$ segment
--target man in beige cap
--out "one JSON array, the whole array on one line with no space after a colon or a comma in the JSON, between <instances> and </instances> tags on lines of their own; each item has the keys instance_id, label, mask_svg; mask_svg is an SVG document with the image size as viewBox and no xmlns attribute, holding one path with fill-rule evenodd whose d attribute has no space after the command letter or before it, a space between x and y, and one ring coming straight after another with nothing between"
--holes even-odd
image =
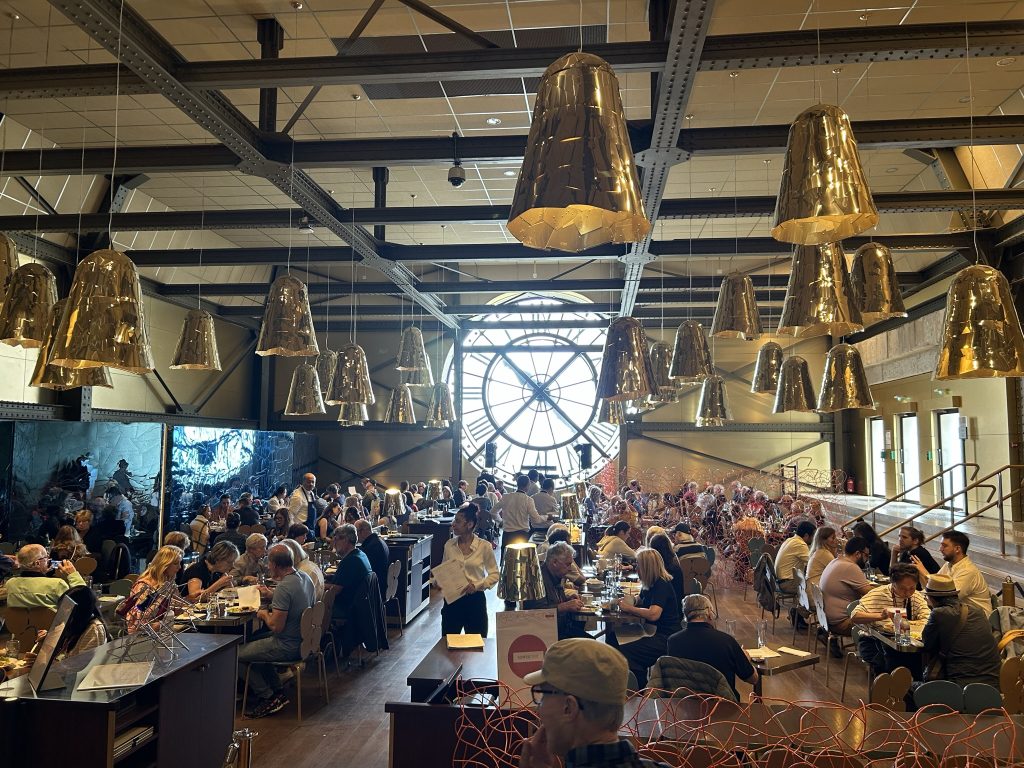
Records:
<instances>
[{"instance_id":1,"label":"man in beige cap","mask_svg":"<svg viewBox=\"0 0 1024 768\"><path fill-rule=\"evenodd\" d=\"M665 764L637 757L632 744L619 736L627 693L628 667L625 658L612 647L593 639L574 638L558 641L547 649L541 670L525 675L523 679L530 686L541 724L534 735L522 743L520 768L553 768L558 765L558 758L564 760L565 768L654 768Z\"/></svg>"}]
</instances>

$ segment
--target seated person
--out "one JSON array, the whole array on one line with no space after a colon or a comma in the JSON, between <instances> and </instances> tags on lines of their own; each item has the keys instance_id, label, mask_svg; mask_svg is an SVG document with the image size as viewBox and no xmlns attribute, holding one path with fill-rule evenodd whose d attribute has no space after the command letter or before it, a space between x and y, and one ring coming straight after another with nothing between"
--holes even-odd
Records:
<instances>
[{"instance_id":1,"label":"seated person","mask_svg":"<svg viewBox=\"0 0 1024 768\"><path fill-rule=\"evenodd\" d=\"M62 596L72 587L85 586L85 582L71 561L63 561L51 568L51 561L45 548L38 544L29 544L22 547L17 554L17 562L21 574L7 579L7 604L12 608L32 608L43 607L55 610Z\"/></svg>"},{"instance_id":2,"label":"seated person","mask_svg":"<svg viewBox=\"0 0 1024 768\"><path fill-rule=\"evenodd\" d=\"M210 525L212 518L212 512L208 504L204 504L196 515L189 524L191 544L192 550L201 556L209 545L210 529Z\"/></svg>"},{"instance_id":3,"label":"seated person","mask_svg":"<svg viewBox=\"0 0 1024 768\"><path fill-rule=\"evenodd\" d=\"M869 549L869 558L865 566L873 568L887 576L891 557L888 544L878 536L873 527L863 519L854 525L851 530L854 536L864 539Z\"/></svg>"},{"instance_id":4,"label":"seated person","mask_svg":"<svg viewBox=\"0 0 1024 768\"><path fill-rule=\"evenodd\" d=\"M62 642L54 651L54 656L60 658L69 658L83 652L97 647L108 641L108 634L100 612L95 593L88 586L77 586L69 589L66 593L75 603L64 629ZM37 635L36 649L47 634L47 630L40 630Z\"/></svg>"},{"instance_id":5,"label":"seated person","mask_svg":"<svg viewBox=\"0 0 1024 768\"><path fill-rule=\"evenodd\" d=\"M371 569L376 574L380 591L383 595L387 589L387 580L390 561L390 554L388 546L372 528L368 520L360 519L354 524L359 542L359 547L366 556L371 565Z\"/></svg>"},{"instance_id":6,"label":"seated person","mask_svg":"<svg viewBox=\"0 0 1024 768\"><path fill-rule=\"evenodd\" d=\"M583 607L583 602L578 596L568 597L565 588L565 580L574 565L575 552L567 542L557 542L548 548L545 560L541 567L546 596L541 599L524 601L525 610L553 608L557 611L557 619L559 640L569 637L588 637L584 627L585 623L571 615Z\"/></svg>"},{"instance_id":7,"label":"seated person","mask_svg":"<svg viewBox=\"0 0 1024 768\"><path fill-rule=\"evenodd\" d=\"M876 587L862 597L851 617L854 624L870 624L882 629L882 623L892 619L896 609L900 610L905 620L923 626L931 613L923 595L917 590L918 572L913 564L896 562L890 568L890 584ZM858 655L872 666L872 676L885 672L892 672L896 667L906 666L917 680L922 676L921 656L920 652L901 652L864 633L858 637Z\"/></svg>"},{"instance_id":8,"label":"seated person","mask_svg":"<svg viewBox=\"0 0 1024 768\"><path fill-rule=\"evenodd\" d=\"M739 696L735 683L736 676L753 686L757 683L758 674L739 644L732 636L717 629L713 622L712 602L703 594L692 594L683 599L682 611L685 622L682 630L670 636L668 640L667 655L705 663L720 671L733 691Z\"/></svg>"},{"instance_id":9,"label":"seated person","mask_svg":"<svg viewBox=\"0 0 1024 768\"><path fill-rule=\"evenodd\" d=\"M931 612L922 633L923 651L926 655L925 663L934 661L938 668L935 677L951 681L962 687L972 683L985 683L998 688L1001 662L1000 654L986 614L982 610L960 595L952 578L942 573L929 576L924 592Z\"/></svg>"},{"instance_id":10,"label":"seated person","mask_svg":"<svg viewBox=\"0 0 1024 768\"><path fill-rule=\"evenodd\" d=\"M620 520L608 528L604 536L597 544L597 554L603 558L610 558L618 555L635 559L637 552L626 543L631 531L631 524L624 520Z\"/></svg>"},{"instance_id":11,"label":"seated person","mask_svg":"<svg viewBox=\"0 0 1024 768\"><path fill-rule=\"evenodd\" d=\"M809 546L815 533L815 526L811 521L803 520L797 526L795 535L790 537L783 542L777 553L774 564L779 590L785 594L794 595L798 592L797 569L801 572L805 570L809 557Z\"/></svg>"},{"instance_id":12,"label":"seated person","mask_svg":"<svg viewBox=\"0 0 1024 768\"><path fill-rule=\"evenodd\" d=\"M169 586L173 586L173 591L177 594L176 579L180 569L183 552L178 546L166 545L161 547L140 576L133 584L128 597L118 610L126 610L124 616L128 633L135 634L149 624L162 620L171 600Z\"/></svg>"},{"instance_id":13,"label":"seated person","mask_svg":"<svg viewBox=\"0 0 1024 768\"><path fill-rule=\"evenodd\" d=\"M306 544L309 534L309 530L303 523L293 523L288 530L288 539L291 539L302 545Z\"/></svg>"},{"instance_id":14,"label":"seated person","mask_svg":"<svg viewBox=\"0 0 1024 768\"><path fill-rule=\"evenodd\" d=\"M829 563L822 572L819 583L829 630L836 634L850 636L852 622L847 613L847 606L870 592L875 587L865 577L863 570L871 555L865 539L855 536L849 539L845 546L844 553Z\"/></svg>"},{"instance_id":15,"label":"seated person","mask_svg":"<svg viewBox=\"0 0 1024 768\"><path fill-rule=\"evenodd\" d=\"M900 529L898 543L891 550L890 568L898 562L912 564L915 557L920 561L927 575L937 573L940 567L928 550L924 546L925 534L919 529L912 526L905 526ZM920 581L921 589L928 579L924 576Z\"/></svg>"},{"instance_id":16,"label":"seated person","mask_svg":"<svg viewBox=\"0 0 1024 768\"><path fill-rule=\"evenodd\" d=\"M326 584L323 572L309 557L309 553L294 539L288 538L281 542L292 552L294 564L297 570L309 577L314 587L315 599L320 602L323 598Z\"/></svg>"},{"instance_id":17,"label":"seated person","mask_svg":"<svg viewBox=\"0 0 1024 768\"><path fill-rule=\"evenodd\" d=\"M255 701L246 716L254 718L264 717L282 710L288 703L276 668L264 662L297 661L300 657L302 612L314 604L314 587L307 576L295 570L291 552L286 546L278 544L271 547L268 556L269 575L276 581L276 587L272 590L261 584L260 589L262 595L271 599L270 609L259 609L257 616L270 632L241 645L238 651L238 667L240 679L244 682L247 663L251 667L249 685Z\"/></svg>"},{"instance_id":18,"label":"seated person","mask_svg":"<svg viewBox=\"0 0 1024 768\"><path fill-rule=\"evenodd\" d=\"M357 600L366 596L367 577L371 570L370 562L364 553L357 548L358 536L355 527L350 524L343 524L334 530L332 543L336 553L340 557L335 573L327 577L327 583L339 587L333 606L332 621L345 621L341 635L343 657L348 657L357 645L357 634L353 619L354 608Z\"/></svg>"},{"instance_id":19,"label":"seated person","mask_svg":"<svg viewBox=\"0 0 1024 768\"><path fill-rule=\"evenodd\" d=\"M217 536L216 543L225 542L229 542L233 544L239 552L244 551L246 546L246 535L239 533L238 529L241 524L241 519L239 514L233 511L229 513L226 519L226 528L224 532Z\"/></svg>"},{"instance_id":20,"label":"seated person","mask_svg":"<svg viewBox=\"0 0 1024 768\"><path fill-rule=\"evenodd\" d=\"M992 609L991 593L984 577L976 566L966 554L970 543L969 536L959 531L951 530L943 533L940 548L940 553L944 561L938 573L952 578L958 590L961 600L972 604L988 615ZM912 559L923 579L927 572L922 561Z\"/></svg>"},{"instance_id":21,"label":"seated person","mask_svg":"<svg viewBox=\"0 0 1024 768\"><path fill-rule=\"evenodd\" d=\"M219 590L231 585L232 581L231 571L235 562L239 557L239 550L231 541L218 540L213 547L209 549L197 560L184 570L184 581L187 589L186 596L192 602L204 601Z\"/></svg>"},{"instance_id":22,"label":"seated person","mask_svg":"<svg viewBox=\"0 0 1024 768\"><path fill-rule=\"evenodd\" d=\"M287 537L288 530L291 524L291 520L289 512L286 508L278 508L275 512L273 517L274 525L272 529L267 534L270 540L275 543Z\"/></svg>"},{"instance_id":23,"label":"seated person","mask_svg":"<svg viewBox=\"0 0 1024 768\"><path fill-rule=\"evenodd\" d=\"M268 542L265 535L257 533L249 535L246 540L246 548L242 555L236 559L230 574L234 579L239 579L241 584L248 585L260 582L267 576L268 568L265 560L267 553Z\"/></svg>"},{"instance_id":24,"label":"seated person","mask_svg":"<svg viewBox=\"0 0 1024 768\"><path fill-rule=\"evenodd\" d=\"M50 557L55 560L67 560L74 561L83 556L89 554L87 549L75 527L71 525L63 525L59 529L56 537L51 544Z\"/></svg>"},{"instance_id":25,"label":"seated person","mask_svg":"<svg viewBox=\"0 0 1024 768\"><path fill-rule=\"evenodd\" d=\"M680 522L673 529L675 552L680 559L700 557L705 557L706 553L702 545L696 542L692 535L689 523L684 522Z\"/></svg>"},{"instance_id":26,"label":"seated person","mask_svg":"<svg viewBox=\"0 0 1024 768\"><path fill-rule=\"evenodd\" d=\"M240 524L250 526L259 524L260 520L258 512L252 505L252 498L250 493L242 493L239 498L237 509L233 511L238 514L240 518Z\"/></svg>"}]
</instances>

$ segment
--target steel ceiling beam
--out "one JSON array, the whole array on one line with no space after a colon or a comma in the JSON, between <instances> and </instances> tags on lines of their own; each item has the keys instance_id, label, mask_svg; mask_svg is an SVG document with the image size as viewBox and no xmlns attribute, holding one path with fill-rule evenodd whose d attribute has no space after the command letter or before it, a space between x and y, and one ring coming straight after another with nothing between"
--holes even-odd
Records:
<instances>
[{"instance_id":1,"label":"steel ceiling beam","mask_svg":"<svg viewBox=\"0 0 1024 768\"><path fill-rule=\"evenodd\" d=\"M162 36L129 6L117 0L50 0L51 4L119 60L124 65L214 136L243 161L240 170L267 179L315 219L360 253L365 264L379 270L429 313L444 323L451 323L435 299L418 294L412 287L413 274L403 267L379 257L376 243L370 235L350 221L345 212L328 193L303 172L274 161L262 153L261 135L257 128L216 90L198 91L181 80L178 74L188 63ZM277 59L260 59L262 63L271 65L288 60ZM271 83L263 81L255 87L271 87Z\"/></svg>"},{"instance_id":2,"label":"steel ceiling beam","mask_svg":"<svg viewBox=\"0 0 1024 768\"><path fill-rule=\"evenodd\" d=\"M709 37L696 65L702 71L784 67L845 63L964 57L966 52L965 33L969 35L971 57L1018 56L1024 53L1024 22L1006 20L963 24L934 24L818 30L799 30ZM409 54L303 57L277 60L179 61L167 74L191 90L226 90L243 88L400 83L530 77L540 76L548 65L566 52L565 47L473 50ZM16 99L114 95L117 72L113 64L12 69L0 73L0 93ZM668 56L665 42L638 42L587 45L587 51L605 58L620 73L661 71ZM134 71L121 74L120 94L158 93L158 87L148 78ZM67 7L75 0L57 0Z\"/></svg>"}]
</instances>

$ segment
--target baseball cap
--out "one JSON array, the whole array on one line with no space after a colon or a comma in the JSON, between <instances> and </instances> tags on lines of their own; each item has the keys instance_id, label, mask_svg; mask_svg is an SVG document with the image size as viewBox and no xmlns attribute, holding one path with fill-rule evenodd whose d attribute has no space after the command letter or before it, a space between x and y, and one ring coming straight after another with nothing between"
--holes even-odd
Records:
<instances>
[{"instance_id":1,"label":"baseball cap","mask_svg":"<svg viewBox=\"0 0 1024 768\"><path fill-rule=\"evenodd\" d=\"M949 596L956 595L958 591L952 578L948 576L937 574L933 574L928 577L925 589L926 594L938 596Z\"/></svg>"},{"instance_id":2,"label":"baseball cap","mask_svg":"<svg viewBox=\"0 0 1024 768\"><path fill-rule=\"evenodd\" d=\"M541 670L523 676L524 682L531 686L548 683L559 690L585 700L607 704L624 704L626 700L628 673L628 665L623 655L615 649L600 641L582 638L574 638L559 641L550 646L545 654Z\"/></svg>"}]
</instances>

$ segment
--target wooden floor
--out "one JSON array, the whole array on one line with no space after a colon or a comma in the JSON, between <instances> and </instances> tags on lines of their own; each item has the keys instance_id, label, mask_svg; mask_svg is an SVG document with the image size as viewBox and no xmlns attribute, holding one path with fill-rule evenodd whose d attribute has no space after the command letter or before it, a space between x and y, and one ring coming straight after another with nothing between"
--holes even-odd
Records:
<instances>
[{"instance_id":1,"label":"wooden floor","mask_svg":"<svg viewBox=\"0 0 1024 768\"><path fill-rule=\"evenodd\" d=\"M392 630L391 649L368 661L365 668L343 669L339 677L329 668L331 702L325 706L318 693L315 677L308 671L304 680L304 722L296 723L294 703L279 714L259 720L236 719L236 728L252 728L260 733L255 741L253 765L262 768L301 768L336 764L358 765L362 768L386 768L388 763L389 723L383 707L386 701L410 699L405 678L440 636L440 598L434 595L429 609L420 614L405 630L404 638ZM831 659L830 688L825 688L823 665L767 679L764 684L764 697L790 700L839 701L843 660ZM718 590L721 629L725 629L724 620L736 619L738 640L746 646L754 640L754 621L761 616L751 589L744 603L742 586L721 586ZM860 666L851 663L846 703L854 704L866 694L866 677ZM775 641L789 646L793 629L784 616L778 621ZM499 610L502 603L490 592L489 610ZM806 634L798 633L796 647L805 648ZM738 682L742 696L746 698L751 687Z\"/></svg>"}]
</instances>

